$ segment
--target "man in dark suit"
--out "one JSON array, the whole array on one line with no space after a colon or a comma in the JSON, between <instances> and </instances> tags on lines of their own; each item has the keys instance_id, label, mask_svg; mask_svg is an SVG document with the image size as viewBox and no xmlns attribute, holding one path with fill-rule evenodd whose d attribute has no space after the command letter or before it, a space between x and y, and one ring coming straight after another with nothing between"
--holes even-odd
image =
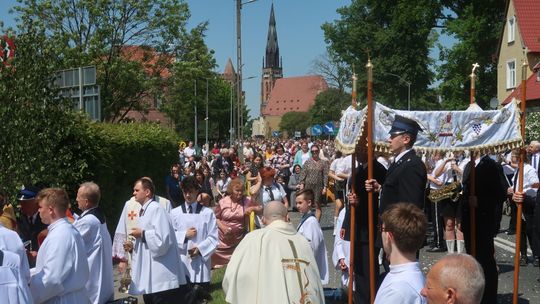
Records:
<instances>
[{"instance_id":1,"label":"man in dark suit","mask_svg":"<svg viewBox=\"0 0 540 304\"><path fill-rule=\"evenodd\" d=\"M376 179L366 180L365 185L366 191L373 191L380 192L380 200L379 213L382 214L389 205L402 202L411 203L423 210L427 178L427 173L426 168L420 157L416 155L415 151L412 149L417 137L418 132L422 130L417 122L411 119L402 116L396 115L390 131L390 136L388 140L391 152L395 155L394 161L388 169L384 183L380 184Z\"/></svg>"},{"instance_id":2,"label":"man in dark suit","mask_svg":"<svg viewBox=\"0 0 540 304\"><path fill-rule=\"evenodd\" d=\"M367 162L359 164L356 170L355 189L355 193L349 194L349 202L357 207L355 208L356 230L355 237L354 274L355 275L354 282L355 286L354 291L354 303L359 304L366 304L370 303L370 280L369 276L370 272L369 253L369 227L368 204L368 197L367 192L363 186L364 182L367 178ZM350 241L350 223L351 209L347 208L342 227L342 238L346 241ZM386 168L375 159L373 162L375 179L384 182L386 172ZM378 196L376 193L373 198L373 222L376 226L378 222ZM379 273L379 267L377 257L374 264L375 276L378 277ZM375 246L373 254L376 257L382 245L380 242ZM380 232L374 229L374 237L380 237Z\"/></svg>"},{"instance_id":3,"label":"man in dark suit","mask_svg":"<svg viewBox=\"0 0 540 304\"><path fill-rule=\"evenodd\" d=\"M501 165L487 155L483 155L480 159L476 161L475 173L475 197L470 197L471 181L471 165L475 163L474 161L469 162L465 168L463 177L462 214L462 226L467 252L470 253L472 242L471 235L470 206L475 207L476 213L475 219L476 225L476 234L475 238L476 250L476 258L483 268L486 280L485 288L481 303L497 303L497 298L498 276L497 267L494 254L494 237L498 232L498 223L496 223L496 214L499 203L506 199L506 188L505 179Z\"/></svg>"},{"instance_id":4,"label":"man in dark suit","mask_svg":"<svg viewBox=\"0 0 540 304\"><path fill-rule=\"evenodd\" d=\"M24 187L19 191L17 198L20 208L20 214L17 220L17 226L19 231L19 235L24 242L29 241L31 242L31 246L27 247L28 251L27 251L30 267L34 267L38 249L39 249L38 238L38 234L45 229L47 229L47 225L42 222L38 210L39 208L38 203L35 199L40 189L40 188L32 186Z\"/></svg>"}]
</instances>

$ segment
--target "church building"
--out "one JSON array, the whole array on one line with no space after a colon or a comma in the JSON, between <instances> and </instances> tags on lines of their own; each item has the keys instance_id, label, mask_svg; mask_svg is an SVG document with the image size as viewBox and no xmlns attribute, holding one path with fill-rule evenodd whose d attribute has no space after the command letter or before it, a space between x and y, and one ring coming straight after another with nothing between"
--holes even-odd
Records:
<instances>
[{"instance_id":1,"label":"church building","mask_svg":"<svg viewBox=\"0 0 540 304\"><path fill-rule=\"evenodd\" d=\"M266 48L262 63L261 91L260 102L260 118L253 121L253 136L262 135L268 138L271 136L273 131L279 131L279 125L284 114L290 112L307 112L311 106L315 103L315 96L329 88L324 78L319 75L313 75L293 77L283 77L283 62L279 52L278 38L273 3L271 8Z\"/></svg>"}]
</instances>

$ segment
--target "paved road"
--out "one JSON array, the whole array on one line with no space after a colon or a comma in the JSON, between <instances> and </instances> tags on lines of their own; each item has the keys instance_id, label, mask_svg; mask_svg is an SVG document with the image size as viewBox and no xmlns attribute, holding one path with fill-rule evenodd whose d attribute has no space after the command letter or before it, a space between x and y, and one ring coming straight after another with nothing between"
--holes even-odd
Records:
<instances>
[{"instance_id":1,"label":"paved road","mask_svg":"<svg viewBox=\"0 0 540 304\"><path fill-rule=\"evenodd\" d=\"M498 291L499 295L498 299L498 303L512 303L513 281L514 271L513 262L515 243L515 236L509 236L504 233L500 233L495 239L496 251L496 258L500 270ZM540 269L530 264L520 269L519 303L540 303L540 283L536 280L540 275ZM321 223L325 239L328 252L329 264L332 263L331 256L333 248L333 221L334 203L329 203L327 207L323 207L323 213ZM420 260L423 272L426 274L434 263L446 253L427 253L424 247L420 252ZM339 276L341 275L332 268L330 272L330 279L329 283L326 287L340 287L341 283ZM298 225L301 214L293 211L290 215L292 223ZM507 227L509 218L504 215L501 227ZM116 292L115 297L117 298L123 295ZM529 249L529 259L532 260L531 253ZM115 278L116 289L117 291L117 278ZM139 304L144 302L139 297Z\"/></svg>"},{"instance_id":2,"label":"paved road","mask_svg":"<svg viewBox=\"0 0 540 304\"><path fill-rule=\"evenodd\" d=\"M515 236L509 236L504 233L499 233L495 239L496 259L500 270L498 292L498 303L512 303L513 283L514 270L513 261L515 246ZM519 303L540 303L540 284L537 280L540 275L540 268L532 266L532 254L529 249L529 265L520 267ZM332 233L334 204L330 203L327 207L323 207L323 216L321 222L328 252L329 263L331 264L331 256L333 245L333 238ZM423 271L426 275L432 265L436 263L445 253L427 253L424 247L420 252L420 263ZM329 283L326 287L339 287L341 283L337 271L332 269ZM299 213L291 213L291 221L296 224L300 217ZM509 217L503 216L501 227L508 227Z\"/></svg>"}]
</instances>

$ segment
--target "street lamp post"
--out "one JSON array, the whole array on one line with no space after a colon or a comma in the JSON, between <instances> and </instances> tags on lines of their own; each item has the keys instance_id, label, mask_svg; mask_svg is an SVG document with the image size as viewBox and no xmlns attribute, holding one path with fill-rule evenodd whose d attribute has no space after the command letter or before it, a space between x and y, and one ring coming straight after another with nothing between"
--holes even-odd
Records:
<instances>
[{"instance_id":1,"label":"street lamp post","mask_svg":"<svg viewBox=\"0 0 540 304\"><path fill-rule=\"evenodd\" d=\"M237 113L238 129L238 138L241 139L243 138L243 115L242 111L243 107L242 80L242 63L241 40L241 10L243 5L255 2L256 0L251 0L244 2L241 0L236 0L236 4L237 38L237 68L238 68L236 85L238 94L237 95L237 105L238 109Z\"/></svg>"},{"instance_id":2,"label":"street lamp post","mask_svg":"<svg viewBox=\"0 0 540 304\"><path fill-rule=\"evenodd\" d=\"M229 123L230 129L229 127L230 136L229 141L230 139L230 143L232 143L234 139L234 135L235 131L234 129L235 123L234 125L234 120L233 91L237 83L237 81L231 83L230 100L230 125ZM254 76L250 76L250 77L244 78L241 80L247 80L257 78ZM239 127L239 124L237 120L237 124ZM237 119L238 121L238 116Z\"/></svg>"},{"instance_id":3,"label":"street lamp post","mask_svg":"<svg viewBox=\"0 0 540 304\"><path fill-rule=\"evenodd\" d=\"M197 147L198 139L197 141L198 133L197 114L197 81L195 78L194 83L194 114L195 112L194 119L194 141L195 147Z\"/></svg>"},{"instance_id":4,"label":"street lamp post","mask_svg":"<svg viewBox=\"0 0 540 304\"><path fill-rule=\"evenodd\" d=\"M209 91L208 82L208 78L206 78L206 108L205 127L206 131L205 138L205 142L207 150L207 151L209 150L208 139L208 114L209 96Z\"/></svg>"},{"instance_id":5,"label":"street lamp post","mask_svg":"<svg viewBox=\"0 0 540 304\"><path fill-rule=\"evenodd\" d=\"M408 88L408 92L407 107L408 111L410 111L410 92L411 82L410 82L406 80L400 76L399 75L387 72L384 72L384 74L387 74L398 78L398 79L406 84Z\"/></svg>"}]
</instances>

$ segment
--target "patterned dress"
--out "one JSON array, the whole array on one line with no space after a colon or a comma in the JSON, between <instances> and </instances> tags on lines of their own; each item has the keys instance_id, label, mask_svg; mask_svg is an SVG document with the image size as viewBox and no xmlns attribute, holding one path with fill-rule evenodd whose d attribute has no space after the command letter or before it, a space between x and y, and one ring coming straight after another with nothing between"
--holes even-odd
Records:
<instances>
[{"instance_id":1,"label":"patterned dress","mask_svg":"<svg viewBox=\"0 0 540 304\"><path fill-rule=\"evenodd\" d=\"M216 251L212 257L212 268L220 268L227 265L234 250L243 238L245 234L247 220L244 214L245 208L251 204L251 200L248 198L244 198L243 205L233 203L230 196L226 196L220 200L214 211L217 219L228 228L232 229L230 235L225 235L225 231L219 229L218 233L219 237L219 242Z\"/></svg>"},{"instance_id":2,"label":"patterned dress","mask_svg":"<svg viewBox=\"0 0 540 304\"><path fill-rule=\"evenodd\" d=\"M329 166L328 161L320 159L315 161L312 157L305 162L303 167L301 171L300 183L304 184L304 189L312 189L314 193L314 203L321 203L321 193L323 188L327 186Z\"/></svg>"}]
</instances>

